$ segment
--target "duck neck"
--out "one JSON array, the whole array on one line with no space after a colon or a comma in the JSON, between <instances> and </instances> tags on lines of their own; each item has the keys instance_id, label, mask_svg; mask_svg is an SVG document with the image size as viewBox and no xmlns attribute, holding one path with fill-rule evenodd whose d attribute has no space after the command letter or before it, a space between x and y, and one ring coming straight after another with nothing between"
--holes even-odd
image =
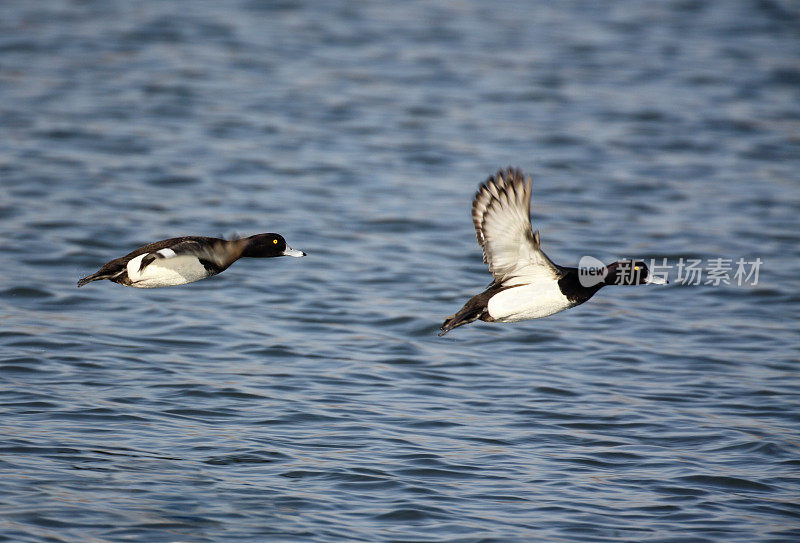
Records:
<instances>
[{"instance_id":1,"label":"duck neck","mask_svg":"<svg viewBox=\"0 0 800 543\"><path fill-rule=\"evenodd\" d=\"M578 268L563 268L565 272L563 276L558 280L560 290L574 305L578 305L588 300L598 291L604 286L606 286L605 282L601 281L591 285L587 286L582 283Z\"/></svg>"},{"instance_id":2,"label":"duck neck","mask_svg":"<svg viewBox=\"0 0 800 543\"><path fill-rule=\"evenodd\" d=\"M245 246L241 254L241 257L254 258L262 257L261 253L263 250L261 247L254 243L250 239Z\"/></svg>"}]
</instances>

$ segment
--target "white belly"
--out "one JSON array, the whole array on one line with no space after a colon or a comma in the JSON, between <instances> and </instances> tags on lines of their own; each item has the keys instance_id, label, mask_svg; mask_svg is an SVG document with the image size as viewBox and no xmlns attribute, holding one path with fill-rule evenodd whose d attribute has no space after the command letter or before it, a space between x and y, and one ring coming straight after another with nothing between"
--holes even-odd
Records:
<instances>
[{"instance_id":1,"label":"white belly","mask_svg":"<svg viewBox=\"0 0 800 543\"><path fill-rule=\"evenodd\" d=\"M153 288L180 285L207 278L210 274L197 258L192 256L180 256L157 259L151 263L140 273L139 269L141 262L145 255L139 255L127 263L127 272L133 287L142 288Z\"/></svg>"},{"instance_id":2,"label":"white belly","mask_svg":"<svg viewBox=\"0 0 800 543\"><path fill-rule=\"evenodd\" d=\"M525 285L504 290L493 296L488 303L488 311L490 316L499 322L512 322L545 317L567 309L573 305L560 290L556 282L549 282L544 285Z\"/></svg>"}]
</instances>

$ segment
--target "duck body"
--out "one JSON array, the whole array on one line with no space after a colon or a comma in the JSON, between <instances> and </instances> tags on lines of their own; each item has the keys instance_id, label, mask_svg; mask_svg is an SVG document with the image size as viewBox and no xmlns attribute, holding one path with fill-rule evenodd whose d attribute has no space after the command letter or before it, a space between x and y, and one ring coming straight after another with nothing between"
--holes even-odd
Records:
<instances>
[{"instance_id":1,"label":"duck body","mask_svg":"<svg viewBox=\"0 0 800 543\"><path fill-rule=\"evenodd\" d=\"M106 279L124 286L140 288L155 288L187 284L219 274L241 257L261 258L283 256L303 257L306 253L290 248L279 234L267 233L239 239L227 240L218 238L197 236L186 236L167 239L145 245L119 258L109 261L97 272L81 279L78 283L79 288L90 282Z\"/></svg>"},{"instance_id":2,"label":"duck body","mask_svg":"<svg viewBox=\"0 0 800 543\"><path fill-rule=\"evenodd\" d=\"M453 328L478 320L489 322L509 323L546 317L587 302L604 284L585 289L578 283L578 268L559 268L563 275L543 280L538 284L529 284L505 286L493 283L483 292L471 298L459 312L447 318L439 335L443 335Z\"/></svg>"},{"instance_id":3,"label":"duck body","mask_svg":"<svg viewBox=\"0 0 800 543\"><path fill-rule=\"evenodd\" d=\"M569 300L560 290L557 282L549 282L542 285L523 285L500 290L488 299L486 307L486 315L495 322L514 322L545 317L577 305Z\"/></svg>"},{"instance_id":4,"label":"duck body","mask_svg":"<svg viewBox=\"0 0 800 543\"><path fill-rule=\"evenodd\" d=\"M549 316L584 303L606 285L624 284L661 283L665 281L650 276L647 266L641 261L623 261L610 264L591 277L583 276L578 268L565 267L554 264L541 249L539 233L531 229L530 214L531 178L526 179L519 170L510 168L490 177L477 192L473 202L472 215L478 241L484 252L484 262L488 264L494 280L485 291L472 297L460 310L446 319L441 327L440 336L457 327L479 320L490 322L515 322Z\"/></svg>"},{"instance_id":5,"label":"duck body","mask_svg":"<svg viewBox=\"0 0 800 543\"><path fill-rule=\"evenodd\" d=\"M147 247L137 250L141 254L131 257L125 265L125 272L115 282L127 286L133 286L137 288L157 288L167 286L175 286L189 283L208 278L221 272L228 267L224 263L192 254L178 253L169 245L159 249L153 248L140 252ZM176 241L182 238L173 238L173 240L163 240L169 242L177 241L176 245L180 248L186 249L192 244L202 245L201 241L193 240ZM150 256L149 262L145 260Z\"/></svg>"}]
</instances>

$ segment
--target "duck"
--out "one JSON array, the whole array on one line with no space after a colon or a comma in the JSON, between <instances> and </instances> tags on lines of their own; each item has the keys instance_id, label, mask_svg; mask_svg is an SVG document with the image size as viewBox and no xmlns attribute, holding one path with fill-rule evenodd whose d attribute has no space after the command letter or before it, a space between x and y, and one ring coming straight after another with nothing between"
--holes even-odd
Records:
<instances>
[{"instance_id":1,"label":"duck","mask_svg":"<svg viewBox=\"0 0 800 543\"><path fill-rule=\"evenodd\" d=\"M439 337L455 328L480 320L491 323L507 323L547 317L584 303L605 286L616 285L665 284L667 279L652 274L643 260L621 260L603 267L602 262L587 256L600 265L588 268L566 267L555 264L542 250L539 232L532 229L530 211L532 179L517 168L510 167L491 176L481 185L474 198L472 206L472 217L478 243L483 252L483 260L488 266L493 278L487 289L469 299L459 311L446 318L440 329Z\"/></svg>"},{"instance_id":2,"label":"duck","mask_svg":"<svg viewBox=\"0 0 800 543\"><path fill-rule=\"evenodd\" d=\"M227 240L219 238L198 236L184 236L162 240L145 245L121 257L112 260L103 265L97 272L79 280L76 286L81 287L91 282L107 279L120 285L138 288L157 288L187 284L214 276L222 272L240 258L261 258L287 256L299 258L307 255L305 252L291 248L280 234L272 233L263 233L248 237Z\"/></svg>"}]
</instances>

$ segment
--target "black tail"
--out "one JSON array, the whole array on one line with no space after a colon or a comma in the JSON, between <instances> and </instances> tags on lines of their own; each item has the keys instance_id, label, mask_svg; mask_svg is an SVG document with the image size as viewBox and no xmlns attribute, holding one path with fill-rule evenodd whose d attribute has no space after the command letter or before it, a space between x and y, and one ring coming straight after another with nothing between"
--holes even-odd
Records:
<instances>
[{"instance_id":1,"label":"black tail","mask_svg":"<svg viewBox=\"0 0 800 543\"><path fill-rule=\"evenodd\" d=\"M487 310L486 303L488 299L483 293L476 296L471 299L465 304L463 308L453 315L447 317L440 329L442 331L437 335L442 336L454 328L471 323L481 318L485 315Z\"/></svg>"},{"instance_id":2,"label":"black tail","mask_svg":"<svg viewBox=\"0 0 800 543\"><path fill-rule=\"evenodd\" d=\"M88 283L95 281L106 279L110 279L114 275L104 274L102 270L90 275L85 277L79 280L77 284L78 287L81 287Z\"/></svg>"},{"instance_id":3,"label":"black tail","mask_svg":"<svg viewBox=\"0 0 800 543\"><path fill-rule=\"evenodd\" d=\"M447 317L440 329L442 331L437 335L442 336L454 328L471 323L479 319L494 323L494 319L488 314L488 305L489 299L496 293L510 287L504 287L493 283L483 292L474 296L457 312L453 315Z\"/></svg>"},{"instance_id":4,"label":"black tail","mask_svg":"<svg viewBox=\"0 0 800 543\"><path fill-rule=\"evenodd\" d=\"M485 308L465 308L453 315L447 317L440 329L442 331L437 335L442 336L454 328L471 323L480 318L485 310Z\"/></svg>"}]
</instances>

